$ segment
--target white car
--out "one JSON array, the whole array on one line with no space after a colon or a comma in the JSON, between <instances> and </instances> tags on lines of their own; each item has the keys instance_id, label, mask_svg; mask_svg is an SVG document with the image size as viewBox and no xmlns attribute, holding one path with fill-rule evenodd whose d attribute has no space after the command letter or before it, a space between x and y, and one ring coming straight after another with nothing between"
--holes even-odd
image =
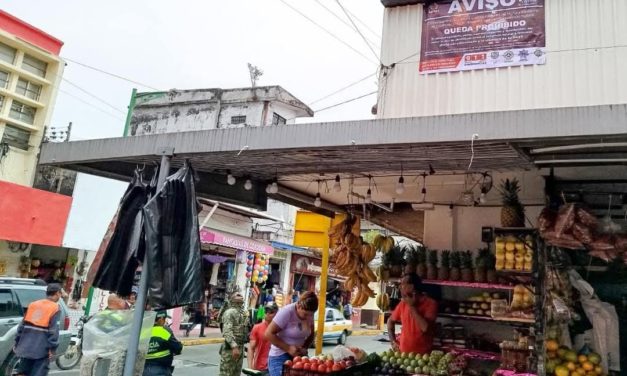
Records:
<instances>
[{"instance_id":1,"label":"white car","mask_svg":"<svg viewBox=\"0 0 627 376\"><path fill-rule=\"evenodd\" d=\"M346 344L347 337L352 334L352 328L353 324L351 320L347 320L339 310L334 308L326 308L323 338L323 342L332 342L343 345ZM318 315L317 311L314 317L314 324L317 331Z\"/></svg>"}]
</instances>

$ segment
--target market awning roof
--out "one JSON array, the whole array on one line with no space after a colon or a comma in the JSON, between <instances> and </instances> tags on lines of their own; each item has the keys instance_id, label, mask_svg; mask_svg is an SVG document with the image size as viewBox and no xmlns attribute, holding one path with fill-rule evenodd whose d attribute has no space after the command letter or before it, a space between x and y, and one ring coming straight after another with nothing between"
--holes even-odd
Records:
<instances>
[{"instance_id":1,"label":"market awning roof","mask_svg":"<svg viewBox=\"0 0 627 376\"><path fill-rule=\"evenodd\" d=\"M299 187L289 182L315 182L323 174L331 178L338 174L344 177L376 175L399 176L401 169L407 174L425 171L431 166L440 173L466 172L472 158L471 171L497 171L528 170L540 167L560 166L613 165L627 163L627 105L605 105L599 106L531 110L409 118L369 120L248 128L224 129L72 142L60 144L44 144L39 162L44 165L54 165L102 176L124 179L130 177L135 166L159 161L158 151L164 147L173 147L175 155L172 162L174 167L181 165L184 159L189 158L202 179L196 187L200 196L261 208L265 208L265 184L277 177L282 187L277 198L290 203L303 202L296 192L289 192L288 187ZM228 169L239 179L236 186L227 186L224 177ZM247 192L243 187L244 176L254 181L254 188ZM331 204L346 203L345 197L341 200L331 200ZM323 210L334 211L334 207L323 205ZM473 135L479 135L473 142Z\"/></svg>"}]
</instances>

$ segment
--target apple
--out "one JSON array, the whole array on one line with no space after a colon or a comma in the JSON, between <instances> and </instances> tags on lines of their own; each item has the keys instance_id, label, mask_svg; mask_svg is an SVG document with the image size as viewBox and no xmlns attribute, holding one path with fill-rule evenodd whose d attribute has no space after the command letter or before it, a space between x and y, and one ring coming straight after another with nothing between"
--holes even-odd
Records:
<instances>
[{"instance_id":1,"label":"apple","mask_svg":"<svg viewBox=\"0 0 627 376\"><path fill-rule=\"evenodd\" d=\"M324 364L320 364L317 371L321 373L326 373L327 369L327 368Z\"/></svg>"},{"instance_id":2,"label":"apple","mask_svg":"<svg viewBox=\"0 0 627 376\"><path fill-rule=\"evenodd\" d=\"M303 359L299 356L297 356L293 358L293 363L300 362L301 362L301 359Z\"/></svg>"},{"instance_id":3,"label":"apple","mask_svg":"<svg viewBox=\"0 0 627 376\"><path fill-rule=\"evenodd\" d=\"M284 366L291 367L293 365L293 361L292 360L288 360L284 362Z\"/></svg>"},{"instance_id":4,"label":"apple","mask_svg":"<svg viewBox=\"0 0 627 376\"><path fill-rule=\"evenodd\" d=\"M303 363L299 361L300 362L294 362L292 369L296 370L300 370L303 369Z\"/></svg>"},{"instance_id":5,"label":"apple","mask_svg":"<svg viewBox=\"0 0 627 376\"><path fill-rule=\"evenodd\" d=\"M303 367L303 371L304 370L308 371L311 370L312 364L307 362L308 363L304 363Z\"/></svg>"},{"instance_id":6,"label":"apple","mask_svg":"<svg viewBox=\"0 0 627 376\"><path fill-rule=\"evenodd\" d=\"M327 360L324 365L327 367L325 368L332 368L334 364L334 361L332 360Z\"/></svg>"}]
</instances>

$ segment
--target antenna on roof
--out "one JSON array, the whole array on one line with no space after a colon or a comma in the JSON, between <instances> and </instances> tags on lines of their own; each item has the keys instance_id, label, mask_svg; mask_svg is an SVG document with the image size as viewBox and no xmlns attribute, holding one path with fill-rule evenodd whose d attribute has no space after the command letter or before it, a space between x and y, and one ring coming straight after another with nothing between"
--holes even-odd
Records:
<instances>
[{"instance_id":1,"label":"antenna on roof","mask_svg":"<svg viewBox=\"0 0 627 376\"><path fill-rule=\"evenodd\" d=\"M256 87L257 82L259 78L263 75L263 71L261 70L257 67L249 63L248 64L249 73L250 75L251 85L253 88Z\"/></svg>"}]
</instances>

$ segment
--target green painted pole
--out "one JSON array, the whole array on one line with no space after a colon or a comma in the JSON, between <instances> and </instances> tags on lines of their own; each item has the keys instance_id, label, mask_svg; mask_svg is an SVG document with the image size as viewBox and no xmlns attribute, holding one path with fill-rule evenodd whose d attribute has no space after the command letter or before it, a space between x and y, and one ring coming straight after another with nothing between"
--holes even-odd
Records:
<instances>
[{"instance_id":1,"label":"green painted pole","mask_svg":"<svg viewBox=\"0 0 627 376\"><path fill-rule=\"evenodd\" d=\"M93 299L94 289L93 287L90 287L89 290L86 303L85 306L85 310L84 314L85 316L89 316L91 304Z\"/></svg>"},{"instance_id":2,"label":"green painted pole","mask_svg":"<svg viewBox=\"0 0 627 376\"><path fill-rule=\"evenodd\" d=\"M125 137L129 135L130 123L131 123L132 115L136 102L136 98L137 90L135 87L132 91L130 102L128 108L128 109L124 130L123 137Z\"/></svg>"}]
</instances>

